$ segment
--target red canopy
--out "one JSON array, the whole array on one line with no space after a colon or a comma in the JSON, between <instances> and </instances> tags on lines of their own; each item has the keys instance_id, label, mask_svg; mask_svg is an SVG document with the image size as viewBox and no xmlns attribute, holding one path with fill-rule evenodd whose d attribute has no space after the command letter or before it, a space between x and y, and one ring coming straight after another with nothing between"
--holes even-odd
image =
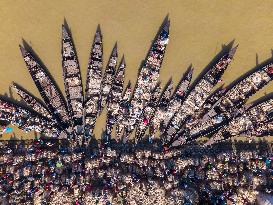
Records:
<instances>
[{"instance_id":1,"label":"red canopy","mask_svg":"<svg viewBox=\"0 0 273 205\"><path fill-rule=\"evenodd\" d=\"M273 74L273 67L269 67L268 69L268 73Z\"/></svg>"}]
</instances>

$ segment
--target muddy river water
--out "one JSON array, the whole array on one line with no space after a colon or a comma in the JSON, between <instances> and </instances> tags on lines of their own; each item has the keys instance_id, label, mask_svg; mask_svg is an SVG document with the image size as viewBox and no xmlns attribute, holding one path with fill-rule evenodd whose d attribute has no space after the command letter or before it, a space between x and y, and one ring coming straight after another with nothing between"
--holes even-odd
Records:
<instances>
[{"instance_id":1,"label":"muddy river water","mask_svg":"<svg viewBox=\"0 0 273 205\"><path fill-rule=\"evenodd\" d=\"M40 98L39 94L34 85L23 61L18 46L23 38L32 46L52 74L62 90L64 90L62 78L61 57L61 26L65 17L71 29L79 58L83 79L85 80L90 47L97 24L101 24L104 46L104 62L106 63L113 45L117 40L120 57L124 52L127 64L126 77L126 83L130 78L134 83L141 60L145 58L148 48L164 17L168 14L171 20L170 35L170 40L161 72L161 79L164 83L172 76L174 81L177 82L187 67L192 63L195 68L195 77L222 48L222 44L226 44L235 39L235 44L240 44L234 59L222 80L227 84L259 63L272 56L273 42L273 1L242 1L205 0L201 1L193 0L179 0L175 1L157 0L146 1L142 0L134 1L93 1L89 0L75 1L30 0L14 1L0 0L0 93L9 95L9 84L14 81L21 85ZM99 136L104 125L105 114L98 118L95 134ZM266 93L270 93L273 87L273 82L249 100L262 96ZM26 135L20 131L17 136L32 137L33 133ZM10 133L2 138L10 138Z\"/></svg>"}]
</instances>

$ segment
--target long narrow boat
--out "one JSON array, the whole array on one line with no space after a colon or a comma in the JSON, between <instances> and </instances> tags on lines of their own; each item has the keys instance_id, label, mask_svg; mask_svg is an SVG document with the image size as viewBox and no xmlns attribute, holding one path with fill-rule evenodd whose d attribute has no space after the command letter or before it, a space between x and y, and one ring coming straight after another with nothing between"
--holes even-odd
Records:
<instances>
[{"instance_id":1,"label":"long narrow boat","mask_svg":"<svg viewBox=\"0 0 273 205\"><path fill-rule=\"evenodd\" d=\"M11 87L29 107L38 113L40 113L45 117L49 119L52 119L52 115L50 112L41 100L38 99L30 93L17 84L16 83L12 83Z\"/></svg>"},{"instance_id":2,"label":"long narrow boat","mask_svg":"<svg viewBox=\"0 0 273 205\"><path fill-rule=\"evenodd\" d=\"M166 144L172 140L176 137L177 132L182 129L182 126L187 123L185 122L189 119L200 109L207 98L210 94L215 85L217 84L220 79L230 63L236 51L237 46L227 51L214 62L198 82L196 82L193 88L188 95L179 110L174 116L170 124L166 130L162 137L166 139L166 136L171 136L171 139L166 140ZM184 127L183 130L186 131Z\"/></svg>"},{"instance_id":3,"label":"long narrow boat","mask_svg":"<svg viewBox=\"0 0 273 205\"><path fill-rule=\"evenodd\" d=\"M56 119L60 126L66 129L66 128L70 127L70 118L69 113L67 109L66 103L62 95L59 91L57 87L54 82L44 69L39 63L33 56L30 52L27 51L24 47L20 46L21 52L28 69L30 74L34 81L45 103L47 104L50 111Z\"/></svg>"},{"instance_id":4,"label":"long narrow boat","mask_svg":"<svg viewBox=\"0 0 273 205\"><path fill-rule=\"evenodd\" d=\"M103 57L102 36L101 31L99 26L98 26L93 42L91 51L87 70L87 76L85 94L85 131L91 135L93 131L98 114L100 109L101 91L102 69L103 60L102 57Z\"/></svg>"},{"instance_id":5,"label":"long narrow boat","mask_svg":"<svg viewBox=\"0 0 273 205\"><path fill-rule=\"evenodd\" d=\"M119 115L120 115L119 110L120 112L120 103L122 99L123 88L125 73L126 63L125 65L125 60L124 55L121 60L120 64L115 76L114 80L109 96L107 108L107 109L106 130L106 132L105 130L106 135L110 137L112 132L113 127L116 122L118 114Z\"/></svg>"},{"instance_id":6,"label":"long narrow boat","mask_svg":"<svg viewBox=\"0 0 273 205\"><path fill-rule=\"evenodd\" d=\"M121 139L123 135L124 127L126 123L123 123L127 120L126 117L126 112L128 112L128 109L130 105L130 102L132 94L132 85L130 81L129 81L127 85L123 94L122 100L120 101L119 106L119 114L117 115L116 124L116 137L117 139Z\"/></svg>"},{"instance_id":7,"label":"long narrow boat","mask_svg":"<svg viewBox=\"0 0 273 205\"><path fill-rule=\"evenodd\" d=\"M173 82L171 78L166 85L165 89L163 89L162 95L161 95L156 109L151 119L150 120L150 129L149 134L150 136L154 136L159 129L160 128L160 124L163 120L168 106L169 106L169 102L171 98L173 90Z\"/></svg>"},{"instance_id":8,"label":"long narrow boat","mask_svg":"<svg viewBox=\"0 0 273 205\"><path fill-rule=\"evenodd\" d=\"M146 104L150 99L151 95L151 91L154 89L158 82L159 78L159 73L163 60L165 52L169 39L169 28L170 22L167 16L166 17L149 51L146 59L140 71L131 103L132 106L129 111L130 113L128 117L129 125L126 127L125 138L129 137L135 127L137 120L140 116Z\"/></svg>"},{"instance_id":9,"label":"long narrow boat","mask_svg":"<svg viewBox=\"0 0 273 205\"><path fill-rule=\"evenodd\" d=\"M106 105L108 96L112 87L116 70L118 56L117 49L117 43L116 43L112 51L107 65L105 71L102 81L101 93L101 97L100 112L102 111L105 106Z\"/></svg>"},{"instance_id":10,"label":"long narrow boat","mask_svg":"<svg viewBox=\"0 0 273 205\"><path fill-rule=\"evenodd\" d=\"M67 25L63 25L62 28L62 60L63 74L65 90L66 95L68 103L68 107L71 113L74 122L74 126L80 125L82 124L83 116L83 92L81 75L78 61L76 52L71 35L69 29Z\"/></svg>"}]
</instances>

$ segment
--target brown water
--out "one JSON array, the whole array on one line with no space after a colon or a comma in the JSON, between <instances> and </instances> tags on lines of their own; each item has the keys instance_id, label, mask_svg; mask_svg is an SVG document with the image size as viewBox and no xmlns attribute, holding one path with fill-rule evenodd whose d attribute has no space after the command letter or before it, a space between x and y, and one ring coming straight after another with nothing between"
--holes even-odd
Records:
<instances>
[{"instance_id":1,"label":"brown water","mask_svg":"<svg viewBox=\"0 0 273 205\"><path fill-rule=\"evenodd\" d=\"M208 0L198 1L194 0L184 1L180 0L176 1L157 0L141 1L75 1L27 0L15 1L0 0L0 69L1 73L0 88L0 93L9 92L9 86L12 81L19 83L37 96L39 95L22 59L18 46L23 37L30 44L44 62L63 90L61 62L61 25L65 17L71 29L76 46L84 81L86 74L86 69L92 40L98 22L102 27L105 56L103 60L107 61L110 52L115 41L118 41L120 57L124 52L127 64L126 82L130 78L134 83L141 60L145 58L148 48L164 17L168 12L171 21L170 36L170 41L161 72L161 79L164 83L172 76L174 81L177 82L187 67L192 63L195 68L195 77L220 50L222 45L235 39L235 43L240 45L234 61L225 74L223 80L228 83L256 65L256 53L259 63L270 57L273 46L273 1L218 1ZM273 87L272 83L254 96L256 98L262 96L265 92L270 93ZM104 124L102 116L97 122L96 134L99 135Z\"/></svg>"}]
</instances>

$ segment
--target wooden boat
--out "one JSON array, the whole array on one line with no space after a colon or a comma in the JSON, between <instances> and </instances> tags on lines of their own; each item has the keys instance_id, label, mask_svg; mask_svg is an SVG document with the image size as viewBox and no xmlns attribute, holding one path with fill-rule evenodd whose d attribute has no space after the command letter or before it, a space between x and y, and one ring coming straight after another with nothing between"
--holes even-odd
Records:
<instances>
[{"instance_id":1,"label":"wooden boat","mask_svg":"<svg viewBox=\"0 0 273 205\"><path fill-rule=\"evenodd\" d=\"M107 65L105 71L102 81L101 93L101 97L100 112L102 111L105 106L107 102L108 96L112 87L116 70L117 61L118 57L117 48L117 43L116 43L112 51Z\"/></svg>"},{"instance_id":2,"label":"wooden boat","mask_svg":"<svg viewBox=\"0 0 273 205\"><path fill-rule=\"evenodd\" d=\"M85 107L85 122L84 120L85 128L86 132L90 132L88 133L92 135L92 134L98 114L100 109L101 91L102 69L103 58L102 36L100 28L100 26L98 26L93 42L89 60L87 71L87 77L86 84L84 105Z\"/></svg>"},{"instance_id":3,"label":"wooden boat","mask_svg":"<svg viewBox=\"0 0 273 205\"><path fill-rule=\"evenodd\" d=\"M82 125L83 119L83 95L82 80L78 61L76 52L71 35L69 29L67 25L63 25L62 28L62 58L63 74L66 97L68 102L68 107L69 109L74 122L74 126L81 125Z\"/></svg>"},{"instance_id":4,"label":"wooden boat","mask_svg":"<svg viewBox=\"0 0 273 205\"><path fill-rule=\"evenodd\" d=\"M129 81L127 85L123 94L122 100L120 101L119 106L119 113L116 120L116 137L117 139L121 139L123 135L124 127L126 123L124 122L128 119L126 119L126 114L128 111L130 104L130 102L132 94L132 85L130 81Z\"/></svg>"},{"instance_id":5,"label":"wooden boat","mask_svg":"<svg viewBox=\"0 0 273 205\"><path fill-rule=\"evenodd\" d=\"M116 122L117 117L120 113L119 114L120 108L120 103L122 99L123 87L124 82L125 72L126 65L124 56L123 56L120 63L119 67L114 78L113 84L111 90L109 94L107 109L106 131L105 132L107 136L111 136L113 126Z\"/></svg>"}]
</instances>

